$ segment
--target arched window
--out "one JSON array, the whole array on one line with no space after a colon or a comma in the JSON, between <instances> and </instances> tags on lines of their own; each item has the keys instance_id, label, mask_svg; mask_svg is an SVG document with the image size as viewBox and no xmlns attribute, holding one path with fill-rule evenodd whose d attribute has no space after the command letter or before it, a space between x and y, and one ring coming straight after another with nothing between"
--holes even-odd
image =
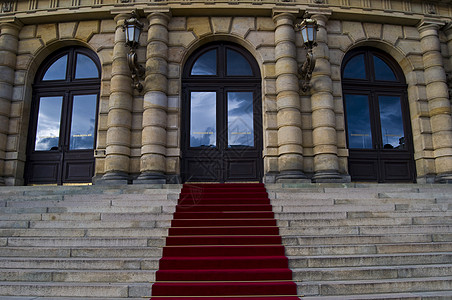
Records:
<instances>
[{"instance_id":1,"label":"arched window","mask_svg":"<svg viewBox=\"0 0 452 300\"><path fill-rule=\"evenodd\" d=\"M100 64L97 56L88 49L76 47L66 48L51 55L41 66L37 74L33 88L33 98L27 150L26 179L27 184L52 183L59 184L81 182L91 182L94 170L94 162L93 151L95 147L98 103L100 84Z\"/></svg>"},{"instance_id":2,"label":"arched window","mask_svg":"<svg viewBox=\"0 0 452 300\"><path fill-rule=\"evenodd\" d=\"M382 182L399 181L414 181L414 173L413 151L409 113L406 92L407 88L403 74L396 62L382 51L370 48L359 48L349 52L345 57L342 66L342 73L343 95L346 119L347 139L349 151L349 169L352 180L357 181L361 180Z\"/></svg>"},{"instance_id":3,"label":"arched window","mask_svg":"<svg viewBox=\"0 0 452 300\"><path fill-rule=\"evenodd\" d=\"M184 69L183 78L183 116L182 149L183 153L182 168L182 176L184 181L213 181L222 182L227 181L262 180L262 136L260 82L259 69L255 60L248 52L239 46L227 43L215 43L202 48L190 57Z\"/></svg>"}]
</instances>

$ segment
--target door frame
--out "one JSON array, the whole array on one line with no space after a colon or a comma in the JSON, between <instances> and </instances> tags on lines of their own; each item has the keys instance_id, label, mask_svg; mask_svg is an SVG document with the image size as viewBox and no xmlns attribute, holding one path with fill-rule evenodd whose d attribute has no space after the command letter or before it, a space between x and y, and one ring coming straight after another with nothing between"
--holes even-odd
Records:
<instances>
[{"instance_id":1,"label":"door frame","mask_svg":"<svg viewBox=\"0 0 452 300\"><path fill-rule=\"evenodd\" d=\"M409 107L407 93L407 85L402 70L398 65L389 55L378 49L367 47L363 47L352 50L345 55L342 65L342 89L344 108L344 115L347 145L349 145L348 124L348 119L346 107L345 95L350 94L368 95L370 124L372 137L372 149L361 149L348 147L349 151L348 166L352 181L401 182L415 182L415 177L414 150ZM379 101L378 97L382 95L400 97L400 101L406 149L402 150L384 149L381 128ZM343 77L344 69L350 59L360 54L365 54L366 74L366 80L354 79L348 79ZM373 66L371 66L370 59L373 54L383 60L393 71L398 81L375 81L373 73Z\"/></svg>"},{"instance_id":2,"label":"door frame","mask_svg":"<svg viewBox=\"0 0 452 300\"><path fill-rule=\"evenodd\" d=\"M254 58L247 50L235 44L226 42L216 42L199 49L190 56L185 65L183 73L181 122L182 126L181 135L181 173L182 181L209 182L256 181L261 182L263 177L263 159L262 152L263 146L262 101L260 70ZM228 148L227 121L227 91L240 92L253 92L253 105L254 147L237 147L233 150ZM191 105L190 95L191 91L209 91L216 92L216 107L217 143L215 148L207 147L190 147L190 127ZM225 76L226 61L223 56L228 48L237 51L245 57L250 64L254 75L246 77L241 76ZM217 57L218 70L216 75L206 76L202 75L194 76L190 75L191 68L198 58L207 52L215 48L219 49ZM233 177L228 175L232 168L231 164L237 162L252 167L255 174L252 179L246 175ZM190 165L196 162L206 164L202 167L211 175L192 177L190 173ZM204 152L205 156L199 156L199 152ZM251 166L254 159L256 161L255 165ZM234 152L239 153L234 156Z\"/></svg>"},{"instance_id":3,"label":"door frame","mask_svg":"<svg viewBox=\"0 0 452 300\"><path fill-rule=\"evenodd\" d=\"M37 73L32 87L33 91L27 141L25 172L24 176L25 184L54 184L61 185L67 183L91 183L95 165L94 151L97 140L97 133L101 76L101 66L98 57L90 49L74 46L76 47L66 47L53 53L41 65ZM82 149L70 150L69 147L74 97L80 95L96 95L97 100L95 111L94 134L93 149ZM40 98L52 96L62 96L62 102L58 149L45 151L34 151L35 146L38 122ZM99 72L99 78L75 79L75 69L76 57L78 53L88 56L95 64ZM55 80L43 81L42 79L49 67L60 58L67 54L69 55L65 80ZM46 177L43 171L41 176L37 176L33 173L36 168L41 168L44 172L46 167L52 173ZM90 174L89 176L78 176L78 169Z\"/></svg>"}]
</instances>

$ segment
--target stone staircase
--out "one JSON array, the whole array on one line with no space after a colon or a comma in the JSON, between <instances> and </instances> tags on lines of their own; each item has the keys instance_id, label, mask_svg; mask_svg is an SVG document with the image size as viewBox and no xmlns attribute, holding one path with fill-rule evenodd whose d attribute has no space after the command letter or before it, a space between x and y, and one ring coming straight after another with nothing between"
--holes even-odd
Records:
<instances>
[{"instance_id":1,"label":"stone staircase","mask_svg":"<svg viewBox=\"0 0 452 300\"><path fill-rule=\"evenodd\" d=\"M452 187L444 185L367 185L353 184L341 186L337 185L294 185L286 184L283 189L281 185L268 185L267 188L279 223L280 229L294 275L294 280L298 281L299 294L305 295L305 299L452 299Z\"/></svg>"},{"instance_id":2,"label":"stone staircase","mask_svg":"<svg viewBox=\"0 0 452 300\"><path fill-rule=\"evenodd\" d=\"M4 187L0 189L0 299L34 299L42 297L46 299L140 299L151 294L151 288L162 250L181 186L137 186L38 187Z\"/></svg>"},{"instance_id":3,"label":"stone staircase","mask_svg":"<svg viewBox=\"0 0 452 300\"><path fill-rule=\"evenodd\" d=\"M298 293L309 299L452 299L452 185L320 184L269 184L267 188L279 226L298 288ZM124 186L0 187L0 299L16 300L43 299L142 299L150 295L152 285L180 190L180 185L132 185Z\"/></svg>"}]
</instances>

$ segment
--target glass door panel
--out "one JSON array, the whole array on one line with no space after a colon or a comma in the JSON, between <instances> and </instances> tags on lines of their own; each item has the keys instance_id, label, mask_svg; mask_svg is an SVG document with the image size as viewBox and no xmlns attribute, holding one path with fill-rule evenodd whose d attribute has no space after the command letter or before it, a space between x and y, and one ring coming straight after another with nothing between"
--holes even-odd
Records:
<instances>
[{"instance_id":1,"label":"glass door panel","mask_svg":"<svg viewBox=\"0 0 452 300\"><path fill-rule=\"evenodd\" d=\"M73 97L73 105L71 122L70 143L69 148L70 150L93 149L94 145L95 126L97 102L97 94L92 94L90 95L77 95Z\"/></svg>"},{"instance_id":2,"label":"glass door panel","mask_svg":"<svg viewBox=\"0 0 452 300\"><path fill-rule=\"evenodd\" d=\"M347 119L348 136L349 148L368 149L372 149L372 136L370 119L369 110L369 106L368 95L345 94L345 99Z\"/></svg>"},{"instance_id":3,"label":"glass door panel","mask_svg":"<svg viewBox=\"0 0 452 300\"><path fill-rule=\"evenodd\" d=\"M39 105L37 126L34 151L41 151L58 150L59 144L61 117L63 97L61 96L56 96L54 97L41 97L39 101Z\"/></svg>"},{"instance_id":4,"label":"glass door panel","mask_svg":"<svg viewBox=\"0 0 452 300\"><path fill-rule=\"evenodd\" d=\"M217 113L216 104L216 100L217 96L216 92L190 92L190 147L198 147L203 146L212 147L216 147L217 144L216 139L216 117Z\"/></svg>"},{"instance_id":5,"label":"glass door panel","mask_svg":"<svg viewBox=\"0 0 452 300\"><path fill-rule=\"evenodd\" d=\"M401 106L401 100L399 96L379 96L378 99L379 103L380 115L381 130L383 147L385 149L405 149L405 143L404 130Z\"/></svg>"},{"instance_id":6,"label":"glass door panel","mask_svg":"<svg viewBox=\"0 0 452 300\"><path fill-rule=\"evenodd\" d=\"M253 92L227 92L228 118L228 147L243 146L254 147L254 138L253 115Z\"/></svg>"}]
</instances>

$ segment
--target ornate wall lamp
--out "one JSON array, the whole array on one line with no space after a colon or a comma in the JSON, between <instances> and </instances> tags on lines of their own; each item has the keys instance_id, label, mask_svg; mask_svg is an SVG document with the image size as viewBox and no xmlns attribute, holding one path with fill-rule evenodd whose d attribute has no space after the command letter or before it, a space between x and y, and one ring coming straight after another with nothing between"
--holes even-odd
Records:
<instances>
[{"instance_id":1,"label":"ornate wall lamp","mask_svg":"<svg viewBox=\"0 0 452 300\"><path fill-rule=\"evenodd\" d=\"M138 19L138 17L135 11L133 11L130 18L125 20L123 27L124 32L125 30L126 42L126 46L130 47L130 51L127 55L128 64L132 74L133 83L135 88L140 92L143 90L143 86L138 79L143 79L145 73L145 69L142 65L138 64L137 59L136 49L138 48L139 44L140 35L144 26Z\"/></svg>"},{"instance_id":2,"label":"ornate wall lamp","mask_svg":"<svg viewBox=\"0 0 452 300\"><path fill-rule=\"evenodd\" d=\"M302 89L304 93L309 89L310 85L310 81L315 65L316 60L313 55L313 47L317 46L316 39L317 32L318 28L317 21L309 18L306 18L299 24L294 25L300 30L304 45L307 50L306 56L306 60L303 64L299 69L299 73L302 81Z\"/></svg>"}]
</instances>

